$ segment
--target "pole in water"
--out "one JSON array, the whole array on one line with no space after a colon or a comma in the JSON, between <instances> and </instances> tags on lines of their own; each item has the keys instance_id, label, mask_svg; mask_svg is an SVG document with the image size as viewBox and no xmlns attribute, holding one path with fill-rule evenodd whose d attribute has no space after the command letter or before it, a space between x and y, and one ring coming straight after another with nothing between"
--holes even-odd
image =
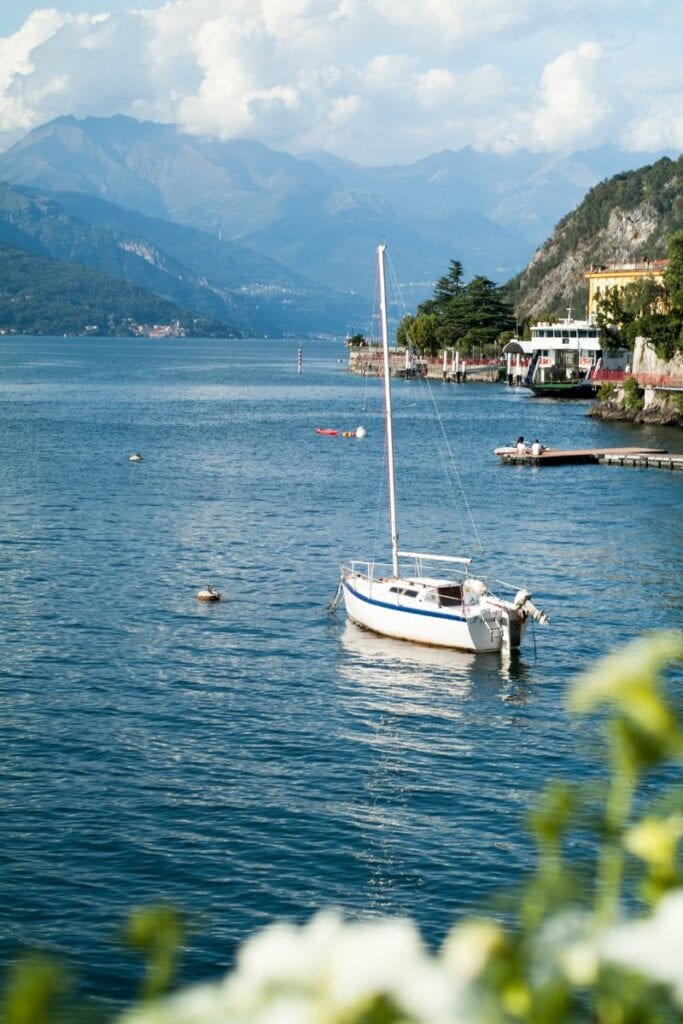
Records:
<instances>
[{"instance_id":1,"label":"pole in water","mask_svg":"<svg viewBox=\"0 0 683 1024\"><path fill-rule=\"evenodd\" d=\"M302 369L302 348L303 347L299 346L297 356L297 374L301 375Z\"/></svg>"}]
</instances>

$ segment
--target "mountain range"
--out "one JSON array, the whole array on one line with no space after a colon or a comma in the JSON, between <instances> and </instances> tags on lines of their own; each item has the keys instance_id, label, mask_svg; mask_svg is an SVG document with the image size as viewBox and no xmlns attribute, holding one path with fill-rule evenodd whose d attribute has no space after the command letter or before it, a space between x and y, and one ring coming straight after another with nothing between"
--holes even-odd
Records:
<instances>
[{"instance_id":1,"label":"mountain range","mask_svg":"<svg viewBox=\"0 0 683 1024\"><path fill-rule=\"evenodd\" d=\"M388 240L393 272L407 306L425 299L452 259L462 262L467 278L481 273L500 283L521 272L561 218L576 206L590 188L611 175L640 165L647 157L606 147L562 157L522 152L508 155L482 154L469 148L438 153L409 165L365 168L322 152L302 159L244 139L220 141L185 134L176 127L117 116L109 118L60 118L34 130L0 157L0 239L50 258L75 262L141 287L184 309L221 320L240 333L343 332L366 325L374 283L373 254L377 241Z\"/></svg>"}]
</instances>

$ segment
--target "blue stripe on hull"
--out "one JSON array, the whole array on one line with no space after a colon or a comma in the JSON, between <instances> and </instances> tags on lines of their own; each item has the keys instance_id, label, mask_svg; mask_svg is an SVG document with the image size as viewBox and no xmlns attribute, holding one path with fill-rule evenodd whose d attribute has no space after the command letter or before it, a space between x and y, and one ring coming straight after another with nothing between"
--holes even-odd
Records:
<instances>
[{"instance_id":1,"label":"blue stripe on hull","mask_svg":"<svg viewBox=\"0 0 683 1024\"><path fill-rule=\"evenodd\" d=\"M447 620L453 622L467 622L466 617L418 609L413 607L405 607L376 600L365 596L355 591L345 579L342 584L356 598L368 604L394 611L402 612L414 615L418 615Z\"/></svg>"}]
</instances>

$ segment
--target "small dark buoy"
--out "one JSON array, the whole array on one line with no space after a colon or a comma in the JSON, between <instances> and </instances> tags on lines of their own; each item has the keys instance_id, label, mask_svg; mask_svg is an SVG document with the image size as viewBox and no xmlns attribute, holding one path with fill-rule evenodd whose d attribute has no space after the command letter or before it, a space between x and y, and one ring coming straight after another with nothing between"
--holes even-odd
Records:
<instances>
[{"instance_id":1,"label":"small dark buoy","mask_svg":"<svg viewBox=\"0 0 683 1024\"><path fill-rule=\"evenodd\" d=\"M141 454L136 451L128 456L128 460L132 462L140 462L144 460Z\"/></svg>"},{"instance_id":2,"label":"small dark buoy","mask_svg":"<svg viewBox=\"0 0 683 1024\"><path fill-rule=\"evenodd\" d=\"M200 590L197 594L197 599L206 602L215 602L220 601L222 597L221 593L217 591L211 586L207 585L206 587Z\"/></svg>"}]
</instances>

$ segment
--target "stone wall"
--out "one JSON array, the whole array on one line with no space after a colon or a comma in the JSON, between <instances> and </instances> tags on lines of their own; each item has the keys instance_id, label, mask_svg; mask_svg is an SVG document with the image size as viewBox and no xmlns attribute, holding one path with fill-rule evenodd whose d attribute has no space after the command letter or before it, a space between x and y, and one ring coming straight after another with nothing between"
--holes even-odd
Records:
<instances>
[{"instance_id":1,"label":"stone wall","mask_svg":"<svg viewBox=\"0 0 683 1024\"><path fill-rule=\"evenodd\" d=\"M625 420L635 422L677 426L683 426L683 392L668 392L654 389L654 383L663 378L683 380L683 352L677 352L671 360L664 360L659 357L647 338L637 338L635 343L631 368L633 375L639 377L644 385L642 389L642 401L638 407L629 406L626 393L623 387L617 387L608 398L596 401L589 414L602 419Z\"/></svg>"},{"instance_id":2,"label":"stone wall","mask_svg":"<svg viewBox=\"0 0 683 1024\"><path fill-rule=\"evenodd\" d=\"M683 378L683 351L677 352L671 360L663 360L657 354L647 338L637 337L634 348L632 370L633 374L641 374L661 376L670 376Z\"/></svg>"}]
</instances>

